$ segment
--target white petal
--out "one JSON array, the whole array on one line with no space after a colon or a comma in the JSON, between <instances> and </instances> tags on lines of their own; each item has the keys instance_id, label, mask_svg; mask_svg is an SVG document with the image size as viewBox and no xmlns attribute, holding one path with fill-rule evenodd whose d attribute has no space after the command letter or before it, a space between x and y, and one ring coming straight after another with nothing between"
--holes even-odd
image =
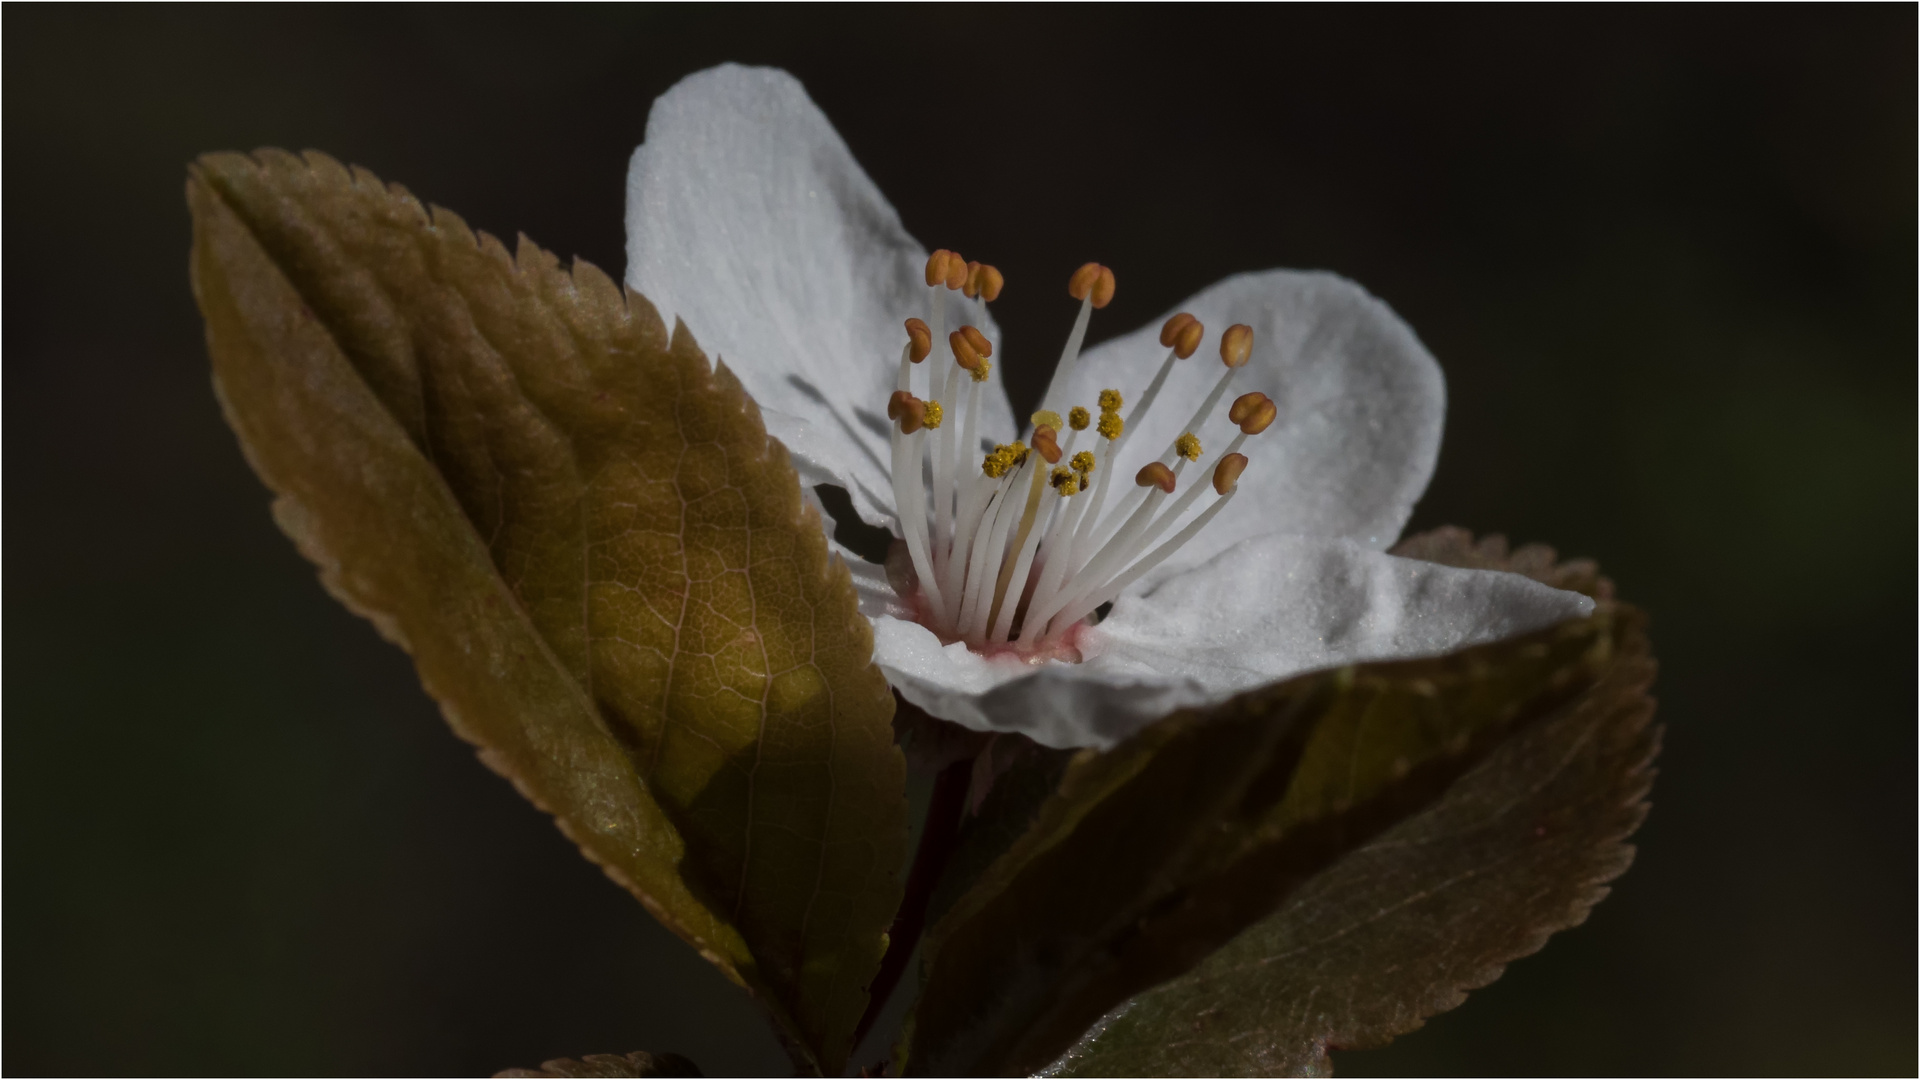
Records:
<instances>
[{"instance_id":1,"label":"white petal","mask_svg":"<svg viewBox=\"0 0 1920 1080\"><path fill-rule=\"evenodd\" d=\"M1329 273L1278 270L1232 276L1193 297L1175 310L1190 312L1207 326L1202 350L1176 365L1149 416L1130 436L1114 475L1130 487L1136 469L1165 452L1220 377L1219 336L1232 323L1245 323L1255 330L1254 352L1213 415L1197 432L1207 456L1199 463L1209 468L1237 431L1226 419L1226 408L1238 394L1259 390L1278 405L1277 420L1243 448L1251 463L1239 483L1243 493L1174 559L1130 590L1138 593L1250 536L1274 532L1347 539L1380 550L1394 542L1432 474L1442 433L1446 392L1439 366L1407 325L1382 302L1353 282ZM1166 355L1156 322L1088 351L1074 374L1071 402L1092 405L1099 388L1119 388L1128 398L1123 414L1129 414ZM1203 495L1194 513L1212 499Z\"/></svg>"},{"instance_id":2,"label":"white petal","mask_svg":"<svg viewBox=\"0 0 1920 1080\"><path fill-rule=\"evenodd\" d=\"M651 299L669 325L682 318L710 357L722 357L761 407L769 432L787 446L806 483L832 482L846 487L863 519L881 525L892 512L885 402L894 385L907 316L927 318L930 292L923 284L925 253L796 79L781 70L726 65L690 75L656 100L628 173L628 285ZM988 385L981 434L998 441L1012 438L1011 412L998 379ZM991 339L1000 339L992 321L957 293L948 294Z\"/></svg>"},{"instance_id":3,"label":"white petal","mask_svg":"<svg viewBox=\"0 0 1920 1080\"><path fill-rule=\"evenodd\" d=\"M1590 613L1594 602L1583 594L1555 589L1518 574L1456 568L1375 552L1352 542L1269 535L1245 540L1206 565L1167 580L1147 595L1123 597L1096 631L1105 649L1092 665L1104 673L1187 677L1224 696L1301 672L1359 662L1437 655L1527 632Z\"/></svg>"},{"instance_id":4,"label":"white petal","mask_svg":"<svg viewBox=\"0 0 1920 1080\"><path fill-rule=\"evenodd\" d=\"M928 712L976 729L1020 731L1049 746L1109 746L1177 708L1215 704L1238 693L1304 672L1355 663L1436 655L1524 633L1592 612L1592 600L1510 573L1459 569L1386 555L1350 541L1268 535L1244 541L1208 564L1171 578L1147 595L1122 597L1107 620L1085 634L1092 657L1079 665L1055 663L1036 669L1011 661L988 661L955 645L944 648L922 627L889 619L876 621L876 659L905 696Z\"/></svg>"}]
</instances>

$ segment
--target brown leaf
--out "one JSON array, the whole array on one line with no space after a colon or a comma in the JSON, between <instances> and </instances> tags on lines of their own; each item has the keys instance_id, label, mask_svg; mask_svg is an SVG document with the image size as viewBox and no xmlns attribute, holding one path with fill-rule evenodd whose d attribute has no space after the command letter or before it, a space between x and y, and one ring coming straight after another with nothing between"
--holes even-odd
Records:
<instances>
[{"instance_id":1,"label":"brown leaf","mask_svg":"<svg viewBox=\"0 0 1920 1080\"><path fill-rule=\"evenodd\" d=\"M1379 1046L1464 1000L1466 991L1495 980L1508 962L1538 950L1552 933L1579 924L1632 859L1626 839L1644 818L1659 734L1647 690L1655 670L1639 617L1618 610L1618 645L1597 682L1538 722L1522 728L1426 808L1307 881L1278 910L1179 977L1138 995L1097 1024L1048 1074L1066 1076L1329 1075L1328 1049ZM1508 556L1499 537L1476 544L1461 529L1403 544L1400 553L1437 552L1450 564L1517 570L1553 583L1582 583L1598 593L1608 588L1591 563L1558 564L1549 548L1528 547Z\"/></svg>"},{"instance_id":2,"label":"brown leaf","mask_svg":"<svg viewBox=\"0 0 1920 1080\"><path fill-rule=\"evenodd\" d=\"M904 765L890 738L891 693L870 660L871 631L780 446L766 436L756 408L724 365L710 365L683 327L670 337L652 307L583 262L569 270L523 237L515 254L455 216L319 154L206 155L190 171L194 289L207 323L217 393L252 465L278 497L273 512L337 597L406 649L454 728L658 918L758 996L811 1065L838 1071L897 901L905 837Z\"/></svg>"},{"instance_id":3,"label":"brown leaf","mask_svg":"<svg viewBox=\"0 0 1920 1080\"><path fill-rule=\"evenodd\" d=\"M1633 618L1609 609L1550 629L1431 660L1365 664L1288 679L1203 711L1179 712L1104 754L1079 754L1029 831L1006 851L927 936L928 982L916 1014L907 1068L921 1075L1028 1073L1056 1059L1102 1015L1128 998L1186 972L1338 860L1431 802L1511 735L1586 690L1606 673Z\"/></svg>"},{"instance_id":4,"label":"brown leaf","mask_svg":"<svg viewBox=\"0 0 1920 1080\"><path fill-rule=\"evenodd\" d=\"M596 1054L580 1059L561 1058L546 1061L537 1069L509 1068L494 1075L501 1078L627 1078L662 1077L699 1077L704 1074L689 1059L673 1054L651 1054L641 1050L624 1055Z\"/></svg>"}]
</instances>

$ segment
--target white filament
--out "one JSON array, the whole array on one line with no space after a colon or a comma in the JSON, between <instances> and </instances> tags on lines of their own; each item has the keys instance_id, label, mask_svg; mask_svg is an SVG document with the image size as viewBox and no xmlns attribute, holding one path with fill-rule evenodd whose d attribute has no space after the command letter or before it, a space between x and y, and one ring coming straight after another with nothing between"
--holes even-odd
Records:
<instances>
[{"instance_id":1,"label":"white filament","mask_svg":"<svg viewBox=\"0 0 1920 1080\"><path fill-rule=\"evenodd\" d=\"M929 313L933 337L926 394L944 407L942 426L905 435L892 425L892 480L902 539L925 598L924 619L944 639L981 647L1009 643L1018 617L1023 648L1067 632L1176 552L1221 511L1234 492L1221 495L1164 543L1154 544L1187 515L1207 485L1200 471L1184 491L1178 487L1189 463L1170 446L1160 461L1173 467L1177 498L1151 484L1128 495L1106 513L1107 488L1121 482L1112 465L1157 399L1177 357L1170 349L1118 439L1090 438L1094 467L1074 496L1043 490L1034 504L1035 485L1045 489L1050 465L1036 449L997 479L973 472L982 403L981 382L964 379L947 335L946 288L935 285ZM1093 306L1084 300L1042 401L1051 412L1070 412L1061 398L1079 361ZM1234 378L1232 368L1223 373L1183 432L1197 430L1219 404ZM912 392L911 345L902 354L896 388ZM1065 431L1060 460L1070 463L1080 432ZM1241 433L1215 461L1238 451L1248 437Z\"/></svg>"}]
</instances>

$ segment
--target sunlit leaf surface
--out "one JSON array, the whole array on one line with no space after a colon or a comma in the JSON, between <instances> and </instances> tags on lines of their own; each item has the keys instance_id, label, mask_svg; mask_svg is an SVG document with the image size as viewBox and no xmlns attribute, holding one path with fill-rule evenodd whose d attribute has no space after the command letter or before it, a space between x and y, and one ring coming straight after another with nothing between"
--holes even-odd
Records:
<instances>
[{"instance_id":1,"label":"sunlit leaf surface","mask_svg":"<svg viewBox=\"0 0 1920 1080\"><path fill-rule=\"evenodd\" d=\"M756 408L724 365L710 365L683 327L670 335L650 305L584 263L569 270L523 237L516 253L447 212L318 154L205 156L190 171L194 288L207 324L217 392L253 466L277 496L273 513L339 598L412 654L424 684L456 730L659 918L761 998L805 1063L838 1071L897 901L904 844L904 764L890 737L891 695L870 660L871 632L779 445L767 439Z\"/></svg>"}]
</instances>

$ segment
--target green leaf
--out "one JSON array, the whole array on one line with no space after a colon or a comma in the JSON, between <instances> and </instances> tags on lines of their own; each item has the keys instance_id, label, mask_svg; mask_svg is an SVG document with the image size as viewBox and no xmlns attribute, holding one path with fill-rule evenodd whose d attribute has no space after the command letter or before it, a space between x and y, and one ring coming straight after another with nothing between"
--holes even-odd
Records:
<instances>
[{"instance_id":1,"label":"green leaf","mask_svg":"<svg viewBox=\"0 0 1920 1080\"><path fill-rule=\"evenodd\" d=\"M1175 714L1105 754L1079 754L1031 829L1005 853L927 936L927 983L916 1015L906 1067L916 1075L1025 1074L1048 1066L1115 1005L1186 972L1351 852L1433 802L1506 739L1586 692L1607 676L1637 621L1631 613L1605 607L1588 619L1433 660L1362 665L1285 680L1206 711ZM1122 1057L1123 1072L1146 1068Z\"/></svg>"},{"instance_id":2,"label":"green leaf","mask_svg":"<svg viewBox=\"0 0 1920 1080\"><path fill-rule=\"evenodd\" d=\"M641 1050L624 1055L596 1054L580 1059L561 1058L546 1061L537 1069L513 1068L494 1074L501 1078L635 1078L658 1077L699 1077L704 1075L690 1059L672 1054L651 1054Z\"/></svg>"},{"instance_id":3,"label":"green leaf","mask_svg":"<svg viewBox=\"0 0 1920 1080\"><path fill-rule=\"evenodd\" d=\"M194 289L207 325L217 393L252 465L278 497L273 512L337 597L406 649L453 727L657 917L762 1000L804 1065L838 1071L898 901L905 840L904 763L891 738L892 695L871 661L871 631L780 446L767 437L756 408L724 365L710 365L683 327L669 335L651 306L584 262L567 269L523 237L515 254L451 214L323 156L209 154L190 169Z\"/></svg>"}]
</instances>

